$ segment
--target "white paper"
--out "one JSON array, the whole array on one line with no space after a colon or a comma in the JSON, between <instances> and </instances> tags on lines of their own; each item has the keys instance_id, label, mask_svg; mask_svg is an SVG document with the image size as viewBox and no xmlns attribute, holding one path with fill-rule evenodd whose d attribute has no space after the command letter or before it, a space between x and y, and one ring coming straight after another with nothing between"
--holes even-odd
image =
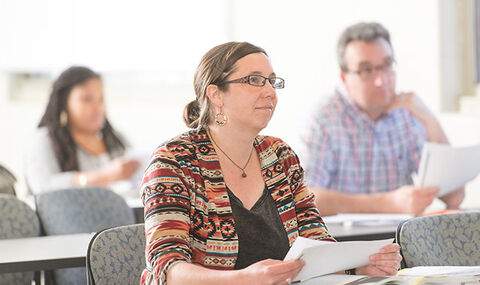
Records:
<instances>
[{"instance_id":1,"label":"white paper","mask_svg":"<svg viewBox=\"0 0 480 285\"><path fill-rule=\"evenodd\" d=\"M413 215L407 214L369 214L347 213L344 213L331 216L326 216L322 217L327 226L331 224L341 224L345 226L387 226L391 225L395 226L406 220L407 220L413 217Z\"/></svg>"},{"instance_id":2,"label":"white paper","mask_svg":"<svg viewBox=\"0 0 480 285\"><path fill-rule=\"evenodd\" d=\"M333 274L328 274L330 275L325 275L317 277L301 282L301 285L320 285L318 284L325 285L345 285L351 282L365 278L365 276L359 275L355 275Z\"/></svg>"},{"instance_id":3,"label":"white paper","mask_svg":"<svg viewBox=\"0 0 480 285\"><path fill-rule=\"evenodd\" d=\"M318 276L337 272L343 270L354 268L368 264L370 255L377 253L382 247L393 242L393 239L380 240L374 241L360 241L338 242L318 241L301 237L298 237L292 245L284 260L302 259L305 263L304 267L292 281L303 281Z\"/></svg>"},{"instance_id":4,"label":"white paper","mask_svg":"<svg viewBox=\"0 0 480 285\"><path fill-rule=\"evenodd\" d=\"M151 155L152 150L142 149L129 149L121 159L131 159L135 160L139 162L139 166L129 179L113 182L109 186L113 191L125 198L140 198L140 193L139 191L141 184L144 172L149 163Z\"/></svg>"},{"instance_id":5,"label":"white paper","mask_svg":"<svg viewBox=\"0 0 480 285\"><path fill-rule=\"evenodd\" d=\"M152 155L152 149L131 149L126 153L124 157L128 159L133 159L137 160L140 164L137 170L133 176L129 179L136 188L140 185L145 170L148 166Z\"/></svg>"},{"instance_id":6,"label":"white paper","mask_svg":"<svg viewBox=\"0 0 480 285\"><path fill-rule=\"evenodd\" d=\"M480 266L419 266L417 267L403 269L399 271L398 275L405 276L436 276L440 275L457 276L469 276L480 275Z\"/></svg>"},{"instance_id":7,"label":"white paper","mask_svg":"<svg viewBox=\"0 0 480 285\"><path fill-rule=\"evenodd\" d=\"M468 182L474 179L480 172L480 145L465 147L453 147L443 144L425 143L423 150L418 172L414 181L415 185L423 187L432 186L439 187L440 191L438 196L442 196L458 188L463 186Z\"/></svg>"}]
</instances>

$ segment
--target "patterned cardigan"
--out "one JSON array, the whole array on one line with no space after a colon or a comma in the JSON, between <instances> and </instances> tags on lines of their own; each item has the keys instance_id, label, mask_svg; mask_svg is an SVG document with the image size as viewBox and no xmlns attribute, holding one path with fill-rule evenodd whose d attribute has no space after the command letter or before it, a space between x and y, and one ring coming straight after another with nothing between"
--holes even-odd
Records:
<instances>
[{"instance_id":1,"label":"patterned cardigan","mask_svg":"<svg viewBox=\"0 0 480 285\"><path fill-rule=\"evenodd\" d=\"M141 277L141 284L165 284L167 269L177 261L191 262L207 268L223 270L233 270L238 252L238 238L229 198L218 158L206 131L202 130L185 133L165 143L156 149L149 165L145 172L142 187L142 197L145 211L146 257L147 266ZM335 241L328 233L326 227L313 203L314 197L304 185L303 174L298 158L290 147L278 138L257 135L254 146L261 162L262 175L276 205L290 244L299 236L315 239Z\"/></svg>"}]
</instances>

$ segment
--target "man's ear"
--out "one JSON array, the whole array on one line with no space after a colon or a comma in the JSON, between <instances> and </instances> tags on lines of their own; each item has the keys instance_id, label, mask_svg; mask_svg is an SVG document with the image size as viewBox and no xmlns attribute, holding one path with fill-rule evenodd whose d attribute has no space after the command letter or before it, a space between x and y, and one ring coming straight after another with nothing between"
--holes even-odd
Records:
<instances>
[{"instance_id":1,"label":"man's ear","mask_svg":"<svg viewBox=\"0 0 480 285\"><path fill-rule=\"evenodd\" d=\"M223 107L223 92L220 91L217 85L211 84L207 87L206 91L206 95L210 101L215 107L219 108Z\"/></svg>"}]
</instances>

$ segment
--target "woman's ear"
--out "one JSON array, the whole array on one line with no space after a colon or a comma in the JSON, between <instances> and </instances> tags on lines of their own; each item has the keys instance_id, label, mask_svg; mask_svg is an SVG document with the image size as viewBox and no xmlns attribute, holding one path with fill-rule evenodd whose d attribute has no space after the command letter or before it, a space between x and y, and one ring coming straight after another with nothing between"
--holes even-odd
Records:
<instances>
[{"instance_id":1,"label":"woman's ear","mask_svg":"<svg viewBox=\"0 0 480 285\"><path fill-rule=\"evenodd\" d=\"M220 91L217 85L211 84L207 87L206 91L206 95L210 101L214 106L218 108L222 108L223 106L223 92Z\"/></svg>"},{"instance_id":2,"label":"woman's ear","mask_svg":"<svg viewBox=\"0 0 480 285\"><path fill-rule=\"evenodd\" d=\"M344 71L340 71L340 78L343 84L344 82L345 84L346 77L346 73Z\"/></svg>"}]
</instances>

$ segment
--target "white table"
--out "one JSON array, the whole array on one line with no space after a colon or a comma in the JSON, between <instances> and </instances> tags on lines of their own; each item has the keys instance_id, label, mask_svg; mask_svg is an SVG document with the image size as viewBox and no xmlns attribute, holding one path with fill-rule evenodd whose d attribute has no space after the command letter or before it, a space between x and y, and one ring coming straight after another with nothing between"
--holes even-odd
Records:
<instances>
[{"instance_id":1,"label":"white table","mask_svg":"<svg viewBox=\"0 0 480 285\"><path fill-rule=\"evenodd\" d=\"M316 277L303 282L298 283L294 283L294 284L305 285L319 285L317 284L326 285L332 285L347 284L366 277L366 276L349 275L341 274L330 274L332 275L327 275Z\"/></svg>"},{"instance_id":2,"label":"white table","mask_svg":"<svg viewBox=\"0 0 480 285\"><path fill-rule=\"evenodd\" d=\"M472 284L480 284L480 277L476 275L472 276L447 275L443 276L402 276L380 277L374 277L350 275L336 275L332 274L313 278L306 281L293 284L304 285L344 285L377 284L380 282L390 284L447 284L455 285Z\"/></svg>"},{"instance_id":3,"label":"white table","mask_svg":"<svg viewBox=\"0 0 480 285\"><path fill-rule=\"evenodd\" d=\"M367 240L375 240L393 238L395 237L397 227L396 225L386 226L348 226L336 224L333 224L329 226L327 225L330 234L334 237L339 241Z\"/></svg>"},{"instance_id":4,"label":"white table","mask_svg":"<svg viewBox=\"0 0 480 285\"><path fill-rule=\"evenodd\" d=\"M133 209L138 208L142 208L143 210L143 204L141 200L141 198L124 197L125 200L129 207Z\"/></svg>"},{"instance_id":5,"label":"white table","mask_svg":"<svg viewBox=\"0 0 480 285\"><path fill-rule=\"evenodd\" d=\"M71 267L78 267L85 266L86 262L86 255L89 243L94 234L89 232L88 234L57 235L27 238L0 240L0 273L48 270Z\"/></svg>"},{"instance_id":6,"label":"white table","mask_svg":"<svg viewBox=\"0 0 480 285\"><path fill-rule=\"evenodd\" d=\"M333 236L339 241L366 240L374 240L392 238L394 238L397 227L396 225L386 226L360 226L356 225L352 226L347 226L340 224L333 224L328 226L329 232ZM125 197L127 203L135 212L137 219L137 223L143 223L143 219L141 219L143 214L143 206L140 198Z\"/></svg>"}]
</instances>

